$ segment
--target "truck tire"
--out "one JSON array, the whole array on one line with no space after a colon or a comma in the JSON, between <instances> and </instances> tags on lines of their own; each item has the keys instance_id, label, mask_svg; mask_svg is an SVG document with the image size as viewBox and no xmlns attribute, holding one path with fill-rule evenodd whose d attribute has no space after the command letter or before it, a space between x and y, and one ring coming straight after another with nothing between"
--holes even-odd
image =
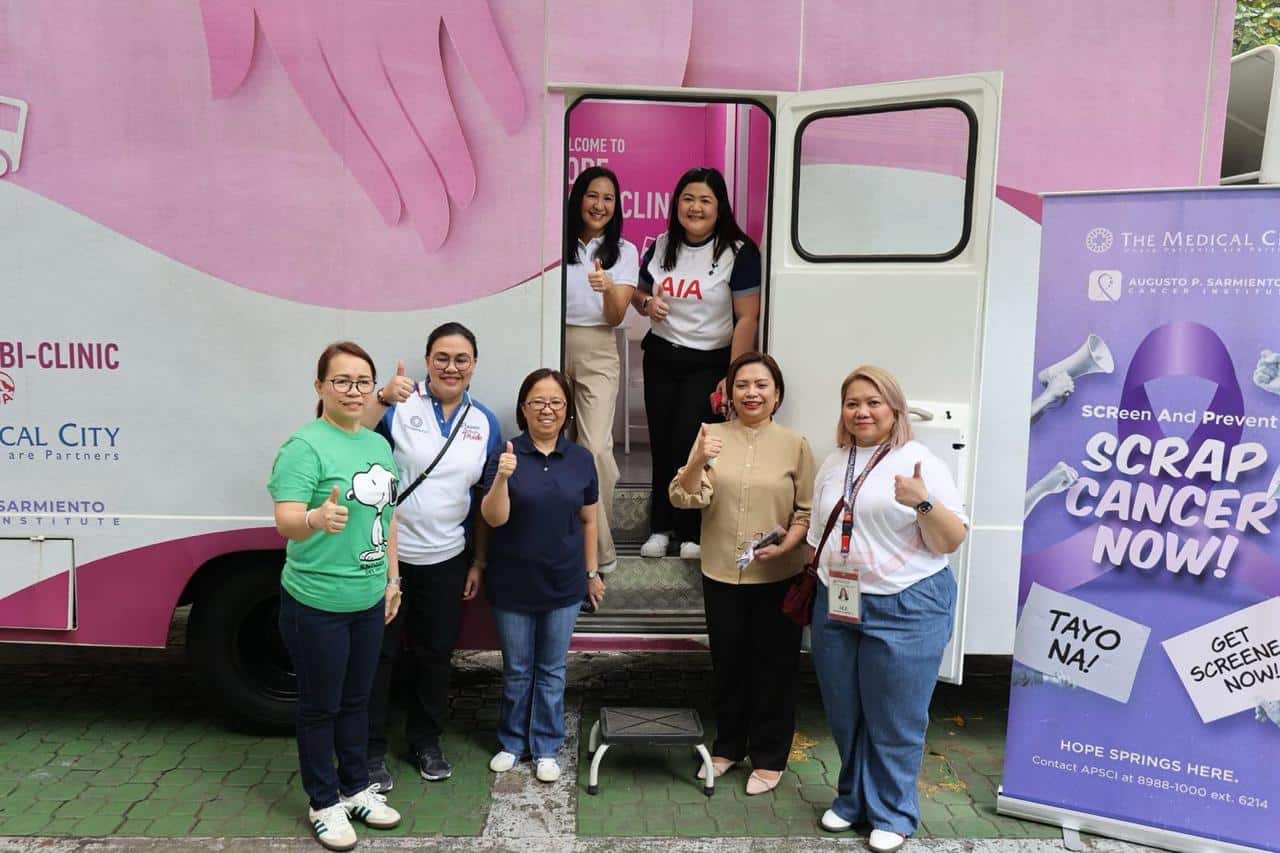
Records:
<instances>
[{"instance_id":1,"label":"truck tire","mask_svg":"<svg viewBox=\"0 0 1280 853\"><path fill-rule=\"evenodd\" d=\"M293 727L297 694L296 681L290 658L278 631L279 569L262 565L222 570L209 577L196 594L187 625L187 656L207 697L237 728L276 731Z\"/></svg>"}]
</instances>

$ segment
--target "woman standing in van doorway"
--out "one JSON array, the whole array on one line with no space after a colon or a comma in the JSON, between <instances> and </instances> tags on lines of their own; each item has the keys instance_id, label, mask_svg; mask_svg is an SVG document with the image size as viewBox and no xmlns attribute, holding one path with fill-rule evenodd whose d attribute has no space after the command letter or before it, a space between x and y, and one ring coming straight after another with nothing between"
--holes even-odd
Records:
<instances>
[{"instance_id":1,"label":"woman standing in van doorway","mask_svg":"<svg viewBox=\"0 0 1280 853\"><path fill-rule=\"evenodd\" d=\"M616 175L607 168L596 166L583 170L574 183L566 204L564 235L565 295L565 371L572 384L576 417L570 429L579 443L593 454L599 482L597 525L599 572L605 575L617 567L616 553L608 518L619 473L613 454L613 430L620 369L614 330L623 320L638 278L638 254L634 245L621 237L624 216L618 206L620 191Z\"/></svg>"},{"instance_id":2,"label":"woman standing in van doorway","mask_svg":"<svg viewBox=\"0 0 1280 853\"><path fill-rule=\"evenodd\" d=\"M820 820L823 829L837 833L864 821L872 826L868 844L878 853L896 851L918 826L917 779L922 759L930 700L954 619L956 584L947 556L962 544L969 524L948 467L912 436L905 397L897 380L883 368L862 365L846 377L841 387L841 413L836 425L837 448L820 467L814 485L814 515L825 527L811 526L807 539L809 560L817 553L818 576L812 620L812 652L824 706L841 761L836 798Z\"/></svg>"},{"instance_id":3,"label":"woman standing in van doorway","mask_svg":"<svg viewBox=\"0 0 1280 853\"><path fill-rule=\"evenodd\" d=\"M491 771L508 772L524 754L534 758L536 779L554 783L561 775L557 756L565 738L564 697L567 654L578 614L585 597L596 607L603 600L606 588L596 569L597 541L595 530L598 492L594 462L586 450L563 436L566 421L572 418L571 388L561 372L541 367L524 378L517 401L517 424L523 431L505 444L505 451L490 458L484 474L481 513L491 528L485 586L498 632L503 662L503 686L497 735L501 750L490 760Z\"/></svg>"},{"instance_id":4,"label":"woman standing in van doorway","mask_svg":"<svg viewBox=\"0 0 1280 853\"><path fill-rule=\"evenodd\" d=\"M395 784L387 765L387 727L393 666L406 636L413 668L405 729L411 759L422 779L435 782L449 779L453 768L442 750L441 739L447 717L451 664L464 601L476 598L486 560L486 528L480 523L467 530L480 499L474 495L489 456L502 448L500 427L494 414L468 392L478 361L477 337L464 324L449 321L430 331L425 348L427 379L419 383L404 375L402 361L390 381L377 392L365 415L364 424L375 428L390 443L403 485L397 508L398 558L405 600L401 615L388 625L370 702L368 759L370 780L385 794Z\"/></svg>"},{"instance_id":5,"label":"woman standing in van doorway","mask_svg":"<svg viewBox=\"0 0 1280 853\"><path fill-rule=\"evenodd\" d=\"M745 788L750 796L776 788L786 766L795 730L795 697L802 629L782 613L782 604L793 577L800 572L804 537L809 526L814 459L805 436L772 422L785 391L781 370L770 356L751 351L733 360L726 377L736 418L727 423L701 427L687 460L669 486L670 499L677 507L701 509L703 594L713 671L717 736L712 748L713 769L718 776L747 756L754 766ZM781 529L771 545L762 543L765 534Z\"/></svg>"},{"instance_id":6,"label":"woman standing in van doorway","mask_svg":"<svg viewBox=\"0 0 1280 853\"><path fill-rule=\"evenodd\" d=\"M301 778L310 802L309 821L320 845L332 850L351 850L357 841L350 817L376 828L395 828L401 818L369 779L366 765L367 707L385 624L395 617L401 599L393 511L397 492L396 464L384 439L361 426L361 416L375 386L375 370L370 356L354 342L338 342L327 347L319 357L315 387L319 400L316 419L295 432L277 453L269 483L277 530L287 539L285 564L281 577L279 628L298 675L297 736Z\"/></svg>"},{"instance_id":7,"label":"woman standing in van doorway","mask_svg":"<svg viewBox=\"0 0 1280 853\"><path fill-rule=\"evenodd\" d=\"M680 543L681 558L700 559L700 524L697 512L675 508L667 497L667 487L692 446L703 422L723 420L711 410L707 399L718 387L723 395L725 370L732 359L754 349L760 307L761 259L758 248L736 223L723 176L715 168L701 167L689 170L676 182L667 231L646 252L640 266L639 287L632 300L638 311L651 319L652 327L642 342L645 404L652 458L652 491L651 534L641 548L643 557L665 557L672 536Z\"/></svg>"}]
</instances>

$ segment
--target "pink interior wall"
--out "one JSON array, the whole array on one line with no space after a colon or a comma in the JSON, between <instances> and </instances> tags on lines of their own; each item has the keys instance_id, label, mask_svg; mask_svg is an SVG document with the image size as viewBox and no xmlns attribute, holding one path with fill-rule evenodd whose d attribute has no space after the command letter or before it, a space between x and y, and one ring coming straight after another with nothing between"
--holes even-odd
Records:
<instances>
[{"instance_id":1,"label":"pink interior wall","mask_svg":"<svg viewBox=\"0 0 1280 853\"><path fill-rule=\"evenodd\" d=\"M751 201L743 228L759 245L762 241L765 228L770 159L770 119L761 109L754 108L748 111L748 176L747 195Z\"/></svg>"}]
</instances>

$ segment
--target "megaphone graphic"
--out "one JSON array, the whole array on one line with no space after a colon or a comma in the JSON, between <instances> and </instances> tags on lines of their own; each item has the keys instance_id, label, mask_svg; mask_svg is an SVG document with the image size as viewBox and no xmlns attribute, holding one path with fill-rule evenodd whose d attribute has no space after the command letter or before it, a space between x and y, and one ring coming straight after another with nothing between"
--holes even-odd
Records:
<instances>
[{"instance_id":1,"label":"megaphone graphic","mask_svg":"<svg viewBox=\"0 0 1280 853\"><path fill-rule=\"evenodd\" d=\"M1048 384L1050 377L1057 373L1065 372L1074 380L1082 376L1095 373L1112 374L1115 368L1114 358L1107 344L1097 334L1090 334L1079 348L1067 357L1041 370L1037 375L1037 379L1043 384Z\"/></svg>"}]
</instances>

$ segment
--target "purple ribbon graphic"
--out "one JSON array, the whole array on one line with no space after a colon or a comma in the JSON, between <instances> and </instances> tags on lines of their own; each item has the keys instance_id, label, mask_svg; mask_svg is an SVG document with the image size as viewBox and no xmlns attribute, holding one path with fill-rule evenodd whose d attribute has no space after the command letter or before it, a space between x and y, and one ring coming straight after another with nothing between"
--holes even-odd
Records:
<instances>
[{"instance_id":1,"label":"purple ribbon graphic","mask_svg":"<svg viewBox=\"0 0 1280 853\"><path fill-rule=\"evenodd\" d=\"M1151 411L1145 383L1168 376L1195 376L1216 383L1217 389L1208 407L1216 413L1235 416L1244 415L1243 396L1229 352L1217 334L1205 325L1189 321L1174 321L1152 330L1137 348L1124 378L1120 409ZM1025 602L1033 582L1063 593L1108 573L1114 566L1095 563L1092 558L1093 544L1101 523L1090 526L1053 545L1023 557L1018 596L1019 607ZM1259 546L1242 539L1234 558L1230 575L1267 595L1280 595L1280 565ZM1193 447L1206 440L1219 439L1230 448L1241 440L1242 426L1202 422L1187 440ZM1132 434L1143 434L1155 441L1166 436L1157 421L1119 420L1115 429L1121 440ZM1136 529L1147 526L1159 529L1163 525L1127 525ZM1160 478L1151 478L1156 485ZM1106 524L1114 529L1118 524Z\"/></svg>"}]
</instances>

